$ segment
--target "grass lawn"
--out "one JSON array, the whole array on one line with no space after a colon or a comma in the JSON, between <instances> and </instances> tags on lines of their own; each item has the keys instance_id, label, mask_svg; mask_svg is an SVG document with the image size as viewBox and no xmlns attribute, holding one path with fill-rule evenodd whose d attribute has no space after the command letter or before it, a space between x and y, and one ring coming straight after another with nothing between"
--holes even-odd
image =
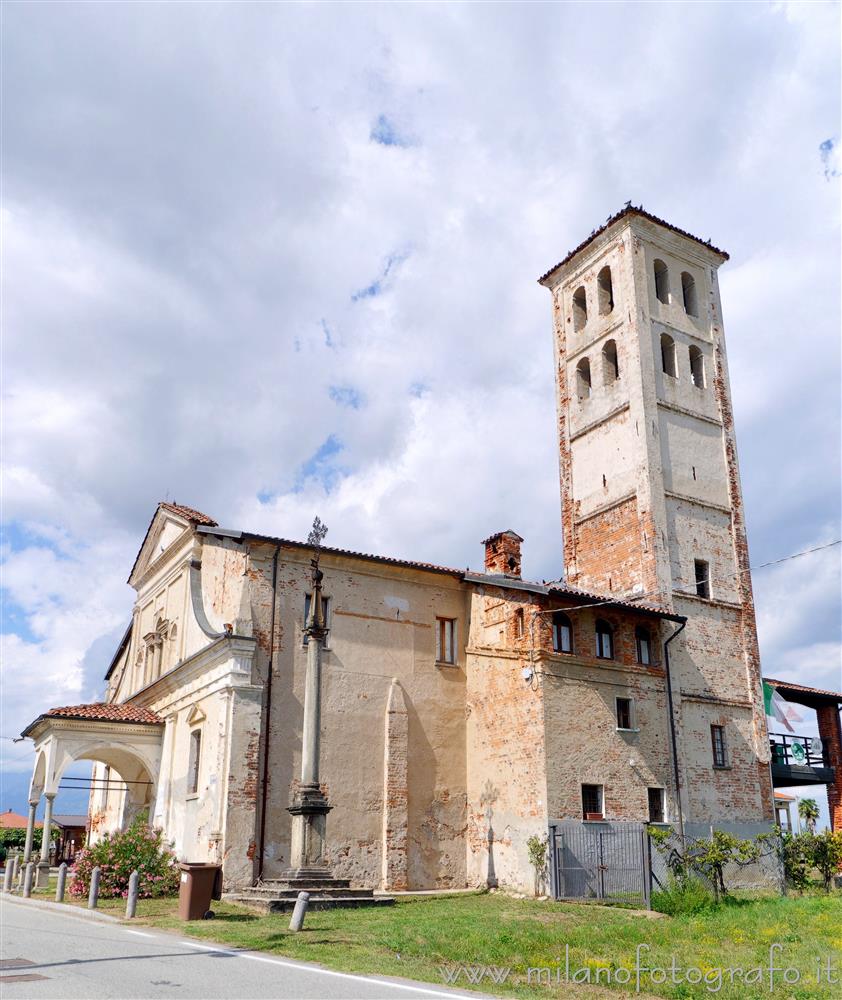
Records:
<instances>
[{"instance_id":1,"label":"grass lawn","mask_svg":"<svg viewBox=\"0 0 842 1000\"><path fill-rule=\"evenodd\" d=\"M443 985L442 967L457 977L450 985L470 990L470 976L482 978L473 988L501 996L540 997L600 997L633 994L635 987L635 947L649 945L641 964L666 970L666 983L655 982L643 973L640 996L678 997L783 998L806 1000L842 997L842 985L816 981L816 959L831 960L842 983L842 894L732 901L712 912L692 917L654 917L625 909L515 899L497 893L399 899L395 907L317 912L308 915L303 933L288 932L289 915L262 916L232 904L214 903L215 920L184 924L177 920L175 899L140 901L137 921L232 947L265 951L350 972L403 976ZM772 944L781 944L776 965L800 972L800 983L786 985L782 971L775 973L773 990L769 989L769 952ZM680 980L691 966L709 979L696 985L670 981L673 955ZM763 982L750 983L723 971L720 989L717 969L749 970L763 968ZM552 985L527 983L528 968L551 969ZM101 901L100 910L123 914L124 901ZM505 982L494 983L494 971L481 968L510 969ZM630 969L629 984L615 983L616 972ZM573 985L573 976L585 977L589 969L591 985ZM565 984L565 959L569 955L569 982ZM611 970L611 986L606 989L606 970Z\"/></svg>"}]
</instances>

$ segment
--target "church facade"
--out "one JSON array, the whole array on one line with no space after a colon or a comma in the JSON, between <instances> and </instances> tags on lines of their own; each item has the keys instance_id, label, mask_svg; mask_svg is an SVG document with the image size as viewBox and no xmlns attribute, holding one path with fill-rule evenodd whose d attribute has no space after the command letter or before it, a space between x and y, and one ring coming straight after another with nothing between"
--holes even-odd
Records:
<instances>
[{"instance_id":1,"label":"church facade","mask_svg":"<svg viewBox=\"0 0 842 1000\"><path fill-rule=\"evenodd\" d=\"M546 834L551 820L639 820L671 824L774 821L769 755L717 275L727 254L642 211L628 206L540 279L552 296L565 577L550 585L521 578L521 536L508 529L486 538L484 573L335 549L321 549L326 622L321 693L321 782L329 805L326 852L333 873L360 885L397 890L496 884L525 889L533 885L526 840ZM37 745L29 815L44 795L50 807L64 768L75 759L93 760L91 836L122 826L144 809L185 861L221 861L229 889L280 875L290 865L291 803L300 771L312 552L308 544L232 529L191 508L162 502L157 508L128 581L137 593L132 621L110 665L104 702L48 710L24 731Z\"/></svg>"}]
</instances>

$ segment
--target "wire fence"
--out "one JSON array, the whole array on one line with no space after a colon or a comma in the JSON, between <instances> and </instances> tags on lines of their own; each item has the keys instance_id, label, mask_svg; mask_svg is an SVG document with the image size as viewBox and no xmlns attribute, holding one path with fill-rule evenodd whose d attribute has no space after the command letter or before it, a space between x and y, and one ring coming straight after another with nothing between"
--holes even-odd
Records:
<instances>
[{"instance_id":1,"label":"wire fence","mask_svg":"<svg viewBox=\"0 0 842 1000\"><path fill-rule=\"evenodd\" d=\"M710 847L715 835L714 827L688 823L683 840L676 831L667 829L663 836L654 839L645 823L614 821L583 822L568 820L551 821L549 836L551 888L554 898L609 903L621 903L649 908L653 892L668 888L676 874L697 879L713 892L746 893L784 893L785 887L781 837L772 824L718 824L715 829L732 835L746 845L741 856L726 861L716 869L709 866Z\"/></svg>"}]
</instances>

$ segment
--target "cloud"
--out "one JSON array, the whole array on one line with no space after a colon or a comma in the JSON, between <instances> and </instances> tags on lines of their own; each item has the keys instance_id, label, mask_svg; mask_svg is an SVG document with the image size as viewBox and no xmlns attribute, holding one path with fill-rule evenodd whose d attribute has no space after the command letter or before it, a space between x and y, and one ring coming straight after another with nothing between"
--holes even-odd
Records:
<instances>
[{"instance_id":1,"label":"cloud","mask_svg":"<svg viewBox=\"0 0 842 1000\"><path fill-rule=\"evenodd\" d=\"M731 251L721 282L752 559L760 563L839 534L839 197L825 175L836 154L839 113L838 6L627 5L611 7L611 32L598 5L472 7L268 5L119 5L105 15L96 4L10 5L4 14L4 516L27 536L7 549L4 735L14 734L45 706L90 697L133 599L124 581L157 500L175 496L233 527L304 538L316 511L330 524L332 544L461 566L481 564L480 538L506 526L525 536L525 572L555 579L561 566L549 296L534 280L628 198ZM829 677L824 661L838 643L838 563L829 555L755 578L764 663L808 683Z\"/></svg>"}]
</instances>

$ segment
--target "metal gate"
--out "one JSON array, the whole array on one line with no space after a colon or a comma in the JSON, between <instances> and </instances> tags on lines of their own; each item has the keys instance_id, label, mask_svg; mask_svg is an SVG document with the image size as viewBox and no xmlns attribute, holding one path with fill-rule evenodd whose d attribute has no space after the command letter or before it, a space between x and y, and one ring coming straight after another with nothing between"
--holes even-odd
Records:
<instances>
[{"instance_id":1,"label":"metal gate","mask_svg":"<svg viewBox=\"0 0 842 1000\"><path fill-rule=\"evenodd\" d=\"M649 907L651 887L650 876L650 844L644 824L629 822L593 822L557 821L550 824L552 894L558 899L587 899Z\"/></svg>"}]
</instances>

